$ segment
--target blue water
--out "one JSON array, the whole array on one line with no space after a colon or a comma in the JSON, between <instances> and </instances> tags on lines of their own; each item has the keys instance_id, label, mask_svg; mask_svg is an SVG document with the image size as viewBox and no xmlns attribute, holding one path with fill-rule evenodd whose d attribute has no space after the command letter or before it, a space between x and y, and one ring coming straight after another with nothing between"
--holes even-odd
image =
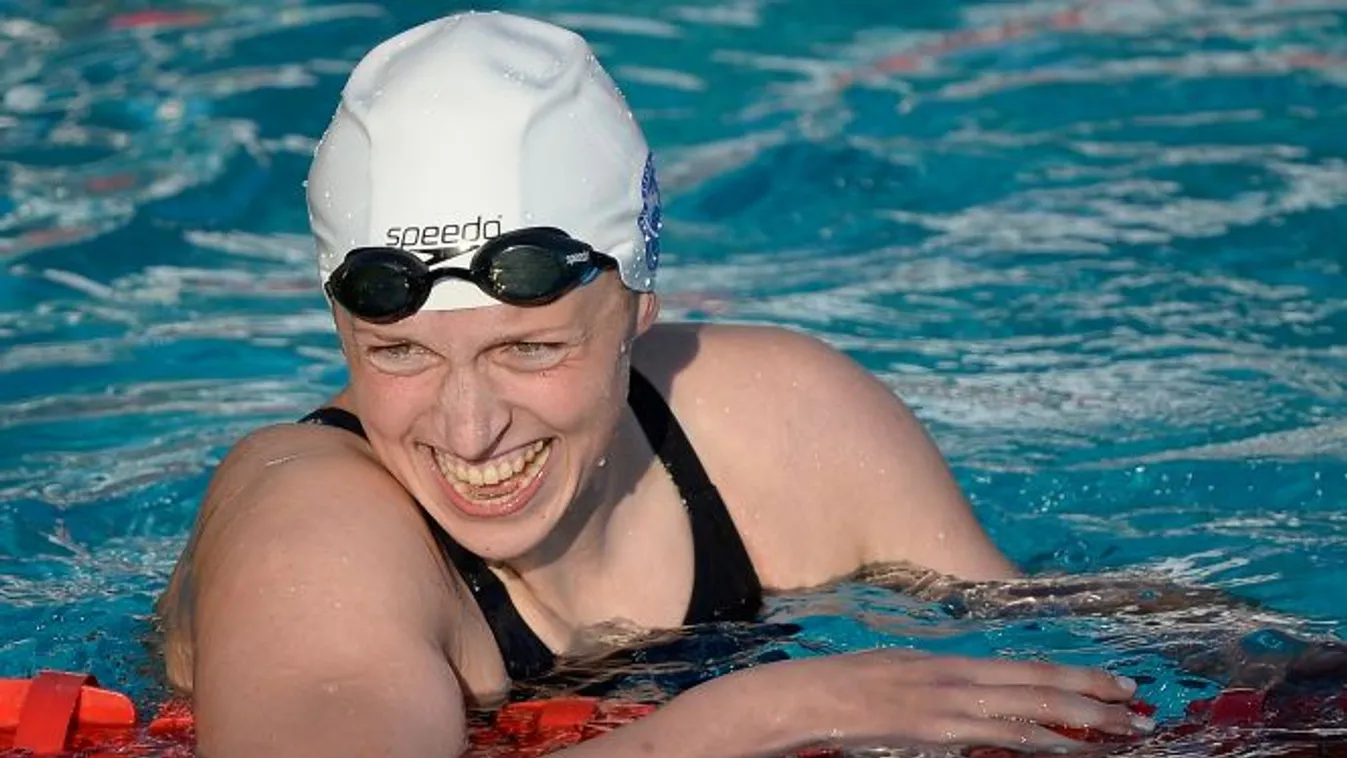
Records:
<instances>
[{"instance_id":1,"label":"blue water","mask_svg":"<svg viewBox=\"0 0 1347 758\"><path fill-rule=\"evenodd\" d=\"M779 323L829 339L888 382L926 420L995 539L1034 575L1104 574L1103 584L1145 580L1217 588L1260 604L1257 611L1101 613L1011 612L959 587L911 598L859 584L775 600L769 620L802 627L771 645L791 655L895 643L948 652L1013 654L1099 664L1140 676L1167 718L1222 683L1220 671L1193 678L1179 669L1186 643L1220 646L1269 628L1332 639L1347 626L1347 252L1347 0L911 3L854 0L838 6L801 0L660 3L542 0L492 6L537 14L587 32L644 123L660 160L667 203L667 312L673 317ZM157 692L149 613L186 536L212 466L245 430L303 414L343 383L343 370L317 284L300 187L310 154L353 62L379 39L455 6L437 3L199 2L179 8L157 3L0 1L0 672L18 675L49 667L87 670L148 700Z\"/></svg>"}]
</instances>

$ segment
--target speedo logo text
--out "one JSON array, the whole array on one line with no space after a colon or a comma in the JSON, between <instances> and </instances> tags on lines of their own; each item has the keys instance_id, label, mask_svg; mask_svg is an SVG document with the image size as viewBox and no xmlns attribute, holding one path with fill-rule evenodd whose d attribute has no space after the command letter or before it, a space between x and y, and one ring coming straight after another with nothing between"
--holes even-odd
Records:
<instances>
[{"instance_id":1,"label":"speedo logo text","mask_svg":"<svg viewBox=\"0 0 1347 758\"><path fill-rule=\"evenodd\" d=\"M450 246L462 243L480 243L502 235L502 223L499 216L492 219L485 219L480 215L474 220L462 222L433 225L390 226L386 231L385 240L387 245L404 248Z\"/></svg>"}]
</instances>

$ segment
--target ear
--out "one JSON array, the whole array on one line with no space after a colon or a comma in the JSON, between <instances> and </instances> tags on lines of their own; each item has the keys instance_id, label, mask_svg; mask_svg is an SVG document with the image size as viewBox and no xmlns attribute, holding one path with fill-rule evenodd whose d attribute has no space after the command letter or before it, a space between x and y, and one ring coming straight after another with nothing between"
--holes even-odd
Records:
<instances>
[{"instance_id":1,"label":"ear","mask_svg":"<svg viewBox=\"0 0 1347 758\"><path fill-rule=\"evenodd\" d=\"M652 292L644 292L636 294L636 313L635 336L640 337L656 322L660 309L660 300L658 295Z\"/></svg>"}]
</instances>

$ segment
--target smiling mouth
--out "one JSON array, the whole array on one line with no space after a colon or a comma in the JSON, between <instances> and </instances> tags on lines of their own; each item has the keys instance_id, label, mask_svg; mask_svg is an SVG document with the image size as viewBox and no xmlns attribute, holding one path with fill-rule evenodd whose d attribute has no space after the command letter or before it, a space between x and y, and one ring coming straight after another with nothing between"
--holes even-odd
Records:
<instances>
[{"instance_id":1,"label":"smiling mouth","mask_svg":"<svg viewBox=\"0 0 1347 758\"><path fill-rule=\"evenodd\" d=\"M458 495L478 505L489 506L502 503L531 485L538 478L550 456L552 445L552 440L540 440L527 447L501 459L483 464L469 464L452 459L437 450L433 451L436 464L441 474Z\"/></svg>"}]
</instances>

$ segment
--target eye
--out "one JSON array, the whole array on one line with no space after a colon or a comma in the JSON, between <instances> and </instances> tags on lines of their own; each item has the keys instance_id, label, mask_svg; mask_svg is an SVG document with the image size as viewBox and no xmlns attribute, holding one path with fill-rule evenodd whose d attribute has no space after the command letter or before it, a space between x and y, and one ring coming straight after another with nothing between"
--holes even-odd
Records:
<instances>
[{"instance_id":1,"label":"eye","mask_svg":"<svg viewBox=\"0 0 1347 758\"><path fill-rule=\"evenodd\" d=\"M381 345L371 346L368 351L371 355L392 360L402 359L410 356L413 351L418 347L410 343L399 343L390 345Z\"/></svg>"},{"instance_id":2,"label":"eye","mask_svg":"<svg viewBox=\"0 0 1347 758\"><path fill-rule=\"evenodd\" d=\"M429 360L432 355L427 349L414 343L405 342L385 345L371 345L366 348L366 353L371 363L381 370L393 373L405 373L419 369Z\"/></svg>"},{"instance_id":3,"label":"eye","mask_svg":"<svg viewBox=\"0 0 1347 758\"><path fill-rule=\"evenodd\" d=\"M552 351L560 350L563 346L563 343L547 342L520 342L514 343L509 347L517 354L528 357L535 357L545 355Z\"/></svg>"},{"instance_id":4,"label":"eye","mask_svg":"<svg viewBox=\"0 0 1347 758\"><path fill-rule=\"evenodd\" d=\"M546 368L556 364L565 357L566 343L556 342L514 342L502 347L507 358L516 363L531 368Z\"/></svg>"}]
</instances>

